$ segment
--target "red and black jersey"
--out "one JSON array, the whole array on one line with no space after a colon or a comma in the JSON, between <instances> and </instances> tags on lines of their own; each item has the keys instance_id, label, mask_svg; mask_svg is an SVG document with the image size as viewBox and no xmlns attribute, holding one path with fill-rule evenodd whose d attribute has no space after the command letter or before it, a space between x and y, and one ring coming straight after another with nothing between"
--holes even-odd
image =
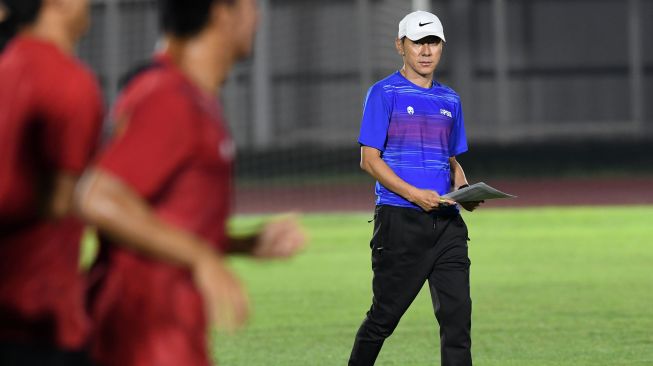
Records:
<instances>
[{"instance_id":1,"label":"red and black jersey","mask_svg":"<svg viewBox=\"0 0 653 366\"><path fill-rule=\"evenodd\" d=\"M63 52L50 42L28 37L19 37L12 41L0 56L0 339L15 341L36 341L71 349L78 348L85 342L88 326L83 299L84 284L79 272L78 258L82 223L71 217L54 221L43 216L43 208L48 204L55 175L63 171L78 177L89 162L97 146L102 122L102 101L98 85L90 71L73 57Z\"/></svg>"},{"instance_id":2,"label":"red and black jersey","mask_svg":"<svg viewBox=\"0 0 653 366\"><path fill-rule=\"evenodd\" d=\"M224 250L227 244L226 223L231 207L233 144L224 123L221 110L215 97L199 89L164 55L157 59L157 67L149 69L132 80L117 103L113 113L115 137L99 158L98 167L118 178L145 199L159 218L168 224L199 236L219 250ZM94 270L104 275L94 294L92 314L96 333L93 343L93 356L101 365L209 365L206 341L207 327L202 300L187 270L144 256L105 240L101 261Z\"/></svg>"}]
</instances>

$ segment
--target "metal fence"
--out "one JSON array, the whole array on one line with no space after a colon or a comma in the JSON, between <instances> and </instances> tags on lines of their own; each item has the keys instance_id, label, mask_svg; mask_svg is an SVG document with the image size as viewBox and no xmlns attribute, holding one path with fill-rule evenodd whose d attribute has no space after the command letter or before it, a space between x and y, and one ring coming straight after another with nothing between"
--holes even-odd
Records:
<instances>
[{"instance_id":1,"label":"metal fence","mask_svg":"<svg viewBox=\"0 0 653 366\"><path fill-rule=\"evenodd\" d=\"M430 9L442 19L447 37L443 61L437 72L438 78L458 91L462 98L470 140L485 143L572 138L590 139L620 136L628 138L653 137L653 103L646 103L653 99L653 43L644 36L653 34L653 0L441 0L435 1L383 0L261 0L262 20L253 57L236 67L225 87L222 98L236 141L240 147L259 151L307 145L329 147L355 146L364 94L373 82L391 73L402 65L393 47L398 20L414 8ZM94 0L92 7L93 27L80 46L80 54L98 73L108 101L115 99L118 79L131 65L150 56L157 40L156 0Z\"/></svg>"}]
</instances>

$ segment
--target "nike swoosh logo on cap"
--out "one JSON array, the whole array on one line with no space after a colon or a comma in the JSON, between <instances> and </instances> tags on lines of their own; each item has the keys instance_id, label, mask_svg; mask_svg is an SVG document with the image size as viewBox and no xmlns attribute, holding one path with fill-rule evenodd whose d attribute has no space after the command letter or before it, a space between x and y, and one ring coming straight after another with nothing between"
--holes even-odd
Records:
<instances>
[{"instance_id":1,"label":"nike swoosh logo on cap","mask_svg":"<svg viewBox=\"0 0 653 366\"><path fill-rule=\"evenodd\" d=\"M433 22L421 23L420 21L419 25L420 27L430 24L434 23Z\"/></svg>"}]
</instances>

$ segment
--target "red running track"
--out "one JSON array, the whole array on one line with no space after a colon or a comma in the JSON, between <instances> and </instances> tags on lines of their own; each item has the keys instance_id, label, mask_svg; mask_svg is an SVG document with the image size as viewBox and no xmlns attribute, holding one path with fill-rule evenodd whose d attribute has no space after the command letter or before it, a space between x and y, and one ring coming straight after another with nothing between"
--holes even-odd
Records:
<instances>
[{"instance_id":1,"label":"red running track","mask_svg":"<svg viewBox=\"0 0 653 366\"><path fill-rule=\"evenodd\" d=\"M517 199L496 200L487 202L486 207L570 206L575 205L653 205L653 177L638 177L636 178L561 179L555 178L512 180L505 179L489 180L485 182L505 192L517 195ZM324 184L289 187L244 187L236 190L236 213L246 214L294 211L309 212L369 211L374 207L373 181L366 184L340 184L330 185Z\"/></svg>"}]
</instances>

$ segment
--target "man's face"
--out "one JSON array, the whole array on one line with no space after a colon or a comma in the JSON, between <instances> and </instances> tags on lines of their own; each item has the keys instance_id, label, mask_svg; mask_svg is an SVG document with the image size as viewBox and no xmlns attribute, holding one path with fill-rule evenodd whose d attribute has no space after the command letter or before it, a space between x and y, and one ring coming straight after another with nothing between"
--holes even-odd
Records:
<instances>
[{"instance_id":1,"label":"man's face","mask_svg":"<svg viewBox=\"0 0 653 366\"><path fill-rule=\"evenodd\" d=\"M418 74L425 77L432 75L440 61L443 48L443 43L439 37L433 36L429 36L416 41L405 38L396 41L397 50L403 57L405 66Z\"/></svg>"}]
</instances>

